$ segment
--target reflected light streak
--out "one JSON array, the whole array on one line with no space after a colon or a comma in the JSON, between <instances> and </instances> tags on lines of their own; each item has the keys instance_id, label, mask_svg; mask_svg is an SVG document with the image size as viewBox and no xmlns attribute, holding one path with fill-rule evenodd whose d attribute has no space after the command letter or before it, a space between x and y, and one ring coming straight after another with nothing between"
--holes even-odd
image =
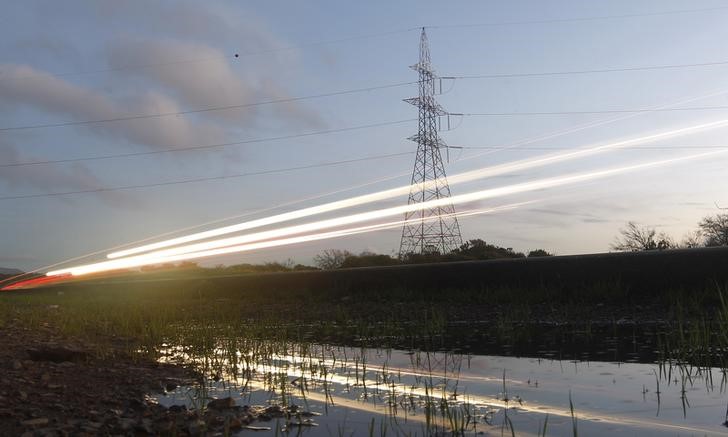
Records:
<instances>
[{"instance_id":1,"label":"reflected light streak","mask_svg":"<svg viewBox=\"0 0 728 437\"><path fill-rule=\"evenodd\" d=\"M543 179L524 183L489 189L418 203L376 210L340 217L260 232L199 243L153 252L143 255L107 261L53 271L48 275L67 273L75 275L126 268L159 263L155 260L173 258L177 260L185 260L184 255L196 252L206 251L258 241L276 239L291 235L307 233L323 229L337 227L374 220L415 211L465 203L549 188L592 180L627 172L728 153L728 149L709 152L590 172ZM311 236L305 236L295 238L305 239Z\"/></svg>"},{"instance_id":2,"label":"reflected light streak","mask_svg":"<svg viewBox=\"0 0 728 437\"><path fill-rule=\"evenodd\" d=\"M114 252L107 255L108 259L115 259L224 235L315 215L383 200L408 194L411 189L423 190L434 186L443 181L433 180L421 184L404 186L323 204L236 224L136 247ZM618 148L651 141L675 137L728 125L727 119L692 126L610 143L599 146L532 159L524 160L461 173L444 179L452 184L467 182L494 176L580 158Z\"/></svg>"}]
</instances>

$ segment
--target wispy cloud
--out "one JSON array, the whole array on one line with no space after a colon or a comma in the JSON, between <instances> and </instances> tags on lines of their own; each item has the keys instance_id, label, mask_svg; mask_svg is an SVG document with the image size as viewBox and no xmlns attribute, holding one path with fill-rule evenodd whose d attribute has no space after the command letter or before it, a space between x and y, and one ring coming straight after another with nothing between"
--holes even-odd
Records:
<instances>
[{"instance_id":1,"label":"wispy cloud","mask_svg":"<svg viewBox=\"0 0 728 437\"><path fill-rule=\"evenodd\" d=\"M171 99L155 91L148 91L124 100L116 100L89 88L82 87L29 66L1 64L4 79L0 81L0 99L6 111L11 107L26 107L62 117L60 121L114 119L131 115L179 111L180 107ZM135 143L152 147L172 147L176 145L195 144L203 144L222 140L224 136L222 129L209 123L191 122L183 117L164 117L141 120L100 123L89 125L91 130L127 140Z\"/></svg>"},{"instance_id":2,"label":"wispy cloud","mask_svg":"<svg viewBox=\"0 0 728 437\"><path fill-rule=\"evenodd\" d=\"M61 190L90 190L97 189L103 186L103 182L90 170L82 164L76 163L68 166L35 166L20 168L7 168L0 172L0 183L9 191L25 190L29 189L44 193L52 193ZM121 192L101 192L92 194L113 206L126 207L137 207L140 203L128 194ZM11 164L33 159L33 157L22 156L14 146L5 140L0 139L0 162ZM68 202L68 197L58 197L59 201Z\"/></svg>"},{"instance_id":3,"label":"wispy cloud","mask_svg":"<svg viewBox=\"0 0 728 437\"><path fill-rule=\"evenodd\" d=\"M128 74L145 79L152 86L159 87L178 99L187 108L204 108L231 105L241 105L258 102L271 101L292 98L291 94L280 84L261 71L240 69L235 72L230 64L232 56L208 45L167 39L152 40L124 38L113 43L109 48L109 57L111 68L120 68L130 65L153 65L161 59L177 59L182 60L196 58L203 61L180 64L174 68L142 68L129 70ZM207 112L203 116L227 122L235 122L237 126L253 126L261 115L271 114L278 118L279 123L320 127L324 125L322 119L314 112L295 102L289 102L268 106L258 106L229 110ZM246 60L242 59L238 62L245 64Z\"/></svg>"}]
</instances>

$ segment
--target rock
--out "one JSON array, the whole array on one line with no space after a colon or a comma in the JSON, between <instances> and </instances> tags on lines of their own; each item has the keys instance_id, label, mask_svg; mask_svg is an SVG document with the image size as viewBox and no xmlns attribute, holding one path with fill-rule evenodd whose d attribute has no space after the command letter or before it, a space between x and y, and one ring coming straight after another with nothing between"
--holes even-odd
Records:
<instances>
[{"instance_id":1,"label":"rock","mask_svg":"<svg viewBox=\"0 0 728 437\"><path fill-rule=\"evenodd\" d=\"M284 411L281 406L277 405L273 405L266 407L263 412L263 414L272 417L281 417L284 415Z\"/></svg>"},{"instance_id":2,"label":"rock","mask_svg":"<svg viewBox=\"0 0 728 437\"><path fill-rule=\"evenodd\" d=\"M193 437L202 435L206 427L206 423L204 421L200 420L196 420L188 425L188 431L190 436Z\"/></svg>"},{"instance_id":3,"label":"rock","mask_svg":"<svg viewBox=\"0 0 728 437\"><path fill-rule=\"evenodd\" d=\"M236 430L242 428L243 424L242 424L241 420L236 417L231 417L229 422L228 425L230 429L232 429Z\"/></svg>"},{"instance_id":4,"label":"rock","mask_svg":"<svg viewBox=\"0 0 728 437\"><path fill-rule=\"evenodd\" d=\"M322 413L307 411L303 411L299 413L302 417L307 417L320 416L321 414Z\"/></svg>"},{"instance_id":5,"label":"rock","mask_svg":"<svg viewBox=\"0 0 728 437\"><path fill-rule=\"evenodd\" d=\"M50 419L46 418L34 418L36 419L25 420L20 423L24 426L44 426L48 424Z\"/></svg>"},{"instance_id":6,"label":"rock","mask_svg":"<svg viewBox=\"0 0 728 437\"><path fill-rule=\"evenodd\" d=\"M26 349L27 353L33 361L47 361L59 363L64 362L73 362L82 361L86 359L88 355L85 351L78 349L60 346L47 345L36 348Z\"/></svg>"},{"instance_id":7,"label":"rock","mask_svg":"<svg viewBox=\"0 0 728 437\"><path fill-rule=\"evenodd\" d=\"M233 398L227 397L228 398L215 399L211 401L207 404L207 408L216 410L220 410L229 409L235 406L235 402Z\"/></svg>"},{"instance_id":8,"label":"rock","mask_svg":"<svg viewBox=\"0 0 728 437\"><path fill-rule=\"evenodd\" d=\"M131 410L140 411L146 408L146 405L141 401L138 399L134 398L130 400L129 399L128 405Z\"/></svg>"},{"instance_id":9,"label":"rock","mask_svg":"<svg viewBox=\"0 0 728 437\"><path fill-rule=\"evenodd\" d=\"M173 405L169 407L169 411L173 413L179 413L187 411L187 407L184 405Z\"/></svg>"},{"instance_id":10,"label":"rock","mask_svg":"<svg viewBox=\"0 0 728 437\"><path fill-rule=\"evenodd\" d=\"M119 428L123 431L128 431L135 427L135 423L136 423L134 419L128 418L120 418L118 422L118 424Z\"/></svg>"},{"instance_id":11,"label":"rock","mask_svg":"<svg viewBox=\"0 0 728 437\"><path fill-rule=\"evenodd\" d=\"M306 420L298 422L294 422L288 423L288 426L307 427L314 427L318 426L318 424L309 419L306 419Z\"/></svg>"},{"instance_id":12,"label":"rock","mask_svg":"<svg viewBox=\"0 0 728 437\"><path fill-rule=\"evenodd\" d=\"M175 390L178 386L176 383L172 382L167 382L165 385L165 390L168 392Z\"/></svg>"},{"instance_id":13,"label":"rock","mask_svg":"<svg viewBox=\"0 0 728 437\"><path fill-rule=\"evenodd\" d=\"M152 421L149 419L143 419L142 422L137 424L134 429L138 433L145 433L149 435L153 435L154 433Z\"/></svg>"}]
</instances>

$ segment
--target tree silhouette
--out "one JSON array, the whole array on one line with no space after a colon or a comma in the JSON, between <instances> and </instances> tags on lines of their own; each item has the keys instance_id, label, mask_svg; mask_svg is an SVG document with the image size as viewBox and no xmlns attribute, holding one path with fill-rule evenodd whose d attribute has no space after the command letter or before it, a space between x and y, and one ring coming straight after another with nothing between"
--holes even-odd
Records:
<instances>
[{"instance_id":1,"label":"tree silhouette","mask_svg":"<svg viewBox=\"0 0 728 437\"><path fill-rule=\"evenodd\" d=\"M707 216L703 218L699 224L704 240L705 246L724 246L728 245L728 213L722 213L711 216Z\"/></svg>"},{"instance_id":2,"label":"tree silhouette","mask_svg":"<svg viewBox=\"0 0 728 437\"><path fill-rule=\"evenodd\" d=\"M611 246L612 250L623 251L664 250L676 246L669 236L663 233L657 234L656 229L642 226L635 222L629 221L625 228L620 229L621 238L617 237Z\"/></svg>"}]
</instances>

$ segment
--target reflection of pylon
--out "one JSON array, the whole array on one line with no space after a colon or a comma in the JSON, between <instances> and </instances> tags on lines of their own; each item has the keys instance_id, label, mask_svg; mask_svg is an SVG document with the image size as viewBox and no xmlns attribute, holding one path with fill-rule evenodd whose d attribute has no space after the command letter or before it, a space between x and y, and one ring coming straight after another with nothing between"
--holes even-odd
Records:
<instances>
[{"instance_id":1,"label":"reflection of pylon","mask_svg":"<svg viewBox=\"0 0 728 437\"><path fill-rule=\"evenodd\" d=\"M448 114L434 99L437 76L431 68L429 48L424 27L421 34L419 62L411 67L419 73L419 96L404 100L419 108L419 129L417 134L409 139L418 144L408 204L425 202L430 200L450 197L450 192L440 151L440 147L447 147L438 135L439 118ZM405 215L406 222L403 228L400 249L400 258L409 254L440 253L447 253L463 244L453 204L449 205L410 212ZM439 219L427 219L434 216Z\"/></svg>"}]
</instances>

